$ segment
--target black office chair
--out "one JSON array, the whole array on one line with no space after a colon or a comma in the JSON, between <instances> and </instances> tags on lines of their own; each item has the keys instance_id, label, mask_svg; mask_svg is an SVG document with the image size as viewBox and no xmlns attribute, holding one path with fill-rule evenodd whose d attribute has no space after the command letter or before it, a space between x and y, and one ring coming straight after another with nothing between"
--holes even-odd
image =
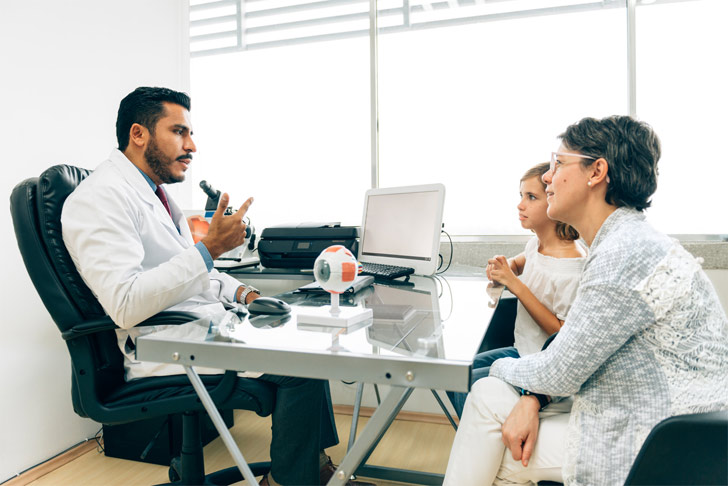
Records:
<instances>
[{"instance_id":1,"label":"black office chair","mask_svg":"<svg viewBox=\"0 0 728 486\"><path fill-rule=\"evenodd\" d=\"M642 485L728 485L728 411L683 415L670 417L657 424L649 434L635 460L625 483L629 486Z\"/></svg>"},{"instance_id":2,"label":"black office chair","mask_svg":"<svg viewBox=\"0 0 728 486\"><path fill-rule=\"evenodd\" d=\"M514 297L503 297L500 298L480 347L478 353L500 348L514 346L514 330L518 300Z\"/></svg>"},{"instance_id":3,"label":"black office chair","mask_svg":"<svg viewBox=\"0 0 728 486\"><path fill-rule=\"evenodd\" d=\"M90 172L73 166L58 165L48 169L37 178L30 178L17 185L11 194L10 203L16 237L27 270L38 293L65 340L71 356L72 372L72 400L75 413L104 424L113 425L183 413L181 456L172 460L169 473L170 480L179 484L228 484L242 480L240 472L234 467L205 476L200 431L199 413L203 408L186 375L143 378L128 382L124 380L123 357L117 345L116 326L103 310L78 273L63 243L60 216L65 199ZM218 408L251 410L262 416L270 415L274 406L275 392L271 385L257 380L242 380L244 391L234 388L238 378L235 372L229 371L223 375L203 376L203 381ZM163 312L138 325L182 324L196 318L193 314L178 312ZM256 476L268 473L270 463L256 463L249 465Z\"/></svg>"}]
</instances>

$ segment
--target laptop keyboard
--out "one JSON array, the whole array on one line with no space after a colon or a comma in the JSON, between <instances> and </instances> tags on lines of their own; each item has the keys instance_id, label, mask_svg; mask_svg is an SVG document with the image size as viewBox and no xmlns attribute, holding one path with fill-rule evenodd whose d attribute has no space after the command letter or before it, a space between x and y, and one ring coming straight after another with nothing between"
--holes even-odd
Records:
<instances>
[{"instance_id":1,"label":"laptop keyboard","mask_svg":"<svg viewBox=\"0 0 728 486\"><path fill-rule=\"evenodd\" d=\"M361 262L362 270L361 275L370 275L376 278L389 279L394 279L396 278L410 275L414 273L414 269L409 267L405 267L390 265Z\"/></svg>"}]
</instances>

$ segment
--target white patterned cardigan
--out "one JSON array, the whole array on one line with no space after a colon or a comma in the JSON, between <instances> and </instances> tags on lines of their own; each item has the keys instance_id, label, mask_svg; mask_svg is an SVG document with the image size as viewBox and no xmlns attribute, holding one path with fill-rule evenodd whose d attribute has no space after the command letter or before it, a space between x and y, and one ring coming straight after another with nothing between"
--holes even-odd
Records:
<instances>
[{"instance_id":1,"label":"white patterned cardigan","mask_svg":"<svg viewBox=\"0 0 728 486\"><path fill-rule=\"evenodd\" d=\"M573 305L558 336L545 351L517 359L509 358L496 361L491 368L490 374L518 387L553 396L575 395L567 433L566 456L563 471L564 480L568 485L623 484L642 443L654 425L668 416L728 409L728 320L715 291L698 261L676 241L654 230L637 210L619 208L607 218L594 239Z\"/></svg>"}]
</instances>

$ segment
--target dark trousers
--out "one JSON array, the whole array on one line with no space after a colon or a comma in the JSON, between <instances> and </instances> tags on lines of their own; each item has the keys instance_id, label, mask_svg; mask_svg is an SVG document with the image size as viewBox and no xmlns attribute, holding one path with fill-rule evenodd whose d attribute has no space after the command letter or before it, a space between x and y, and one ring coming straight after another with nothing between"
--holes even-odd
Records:
<instances>
[{"instance_id":1,"label":"dark trousers","mask_svg":"<svg viewBox=\"0 0 728 486\"><path fill-rule=\"evenodd\" d=\"M515 347L506 347L491 350L480 353L474 358L470 385L472 386L479 379L489 376L490 366L498 359L508 357L519 358L519 354ZM458 416L461 417L464 406L468 393L456 392L447 391L447 394Z\"/></svg>"},{"instance_id":2,"label":"dark trousers","mask_svg":"<svg viewBox=\"0 0 728 486\"><path fill-rule=\"evenodd\" d=\"M272 440L270 448L271 466L271 473L276 482L285 485L319 485L319 454L321 450L338 444L339 440L335 425L328 381L263 374L259 379L277 385L275 405L272 414Z\"/></svg>"}]
</instances>

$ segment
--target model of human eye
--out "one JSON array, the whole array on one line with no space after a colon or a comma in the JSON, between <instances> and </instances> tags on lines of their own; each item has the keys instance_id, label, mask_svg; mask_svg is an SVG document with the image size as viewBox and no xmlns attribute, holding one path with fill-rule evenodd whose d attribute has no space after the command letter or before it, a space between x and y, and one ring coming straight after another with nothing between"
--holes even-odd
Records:
<instances>
[{"instance_id":1,"label":"model of human eye","mask_svg":"<svg viewBox=\"0 0 728 486\"><path fill-rule=\"evenodd\" d=\"M314 264L314 276L318 284L325 290L331 293L340 294L349 288L353 283L360 270L360 266L352 253L345 247L341 245L335 245L327 248L318 256Z\"/></svg>"}]
</instances>

